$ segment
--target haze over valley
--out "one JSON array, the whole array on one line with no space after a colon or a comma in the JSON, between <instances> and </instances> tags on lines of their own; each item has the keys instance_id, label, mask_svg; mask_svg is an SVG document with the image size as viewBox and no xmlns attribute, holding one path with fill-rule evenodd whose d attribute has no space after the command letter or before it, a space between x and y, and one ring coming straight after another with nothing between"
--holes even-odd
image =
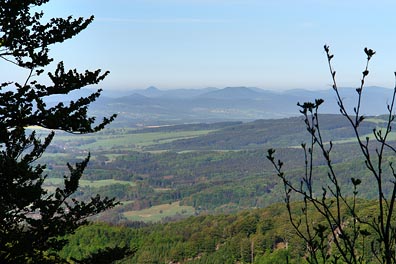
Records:
<instances>
[{"instance_id":1,"label":"haze over valley","mask_svg":"<svg viewBox=\"0 0 396 264\"><path fill-rule=\"evenodd\" d=\"M319 112L325 114L335 114L339 113L333 89L321 90L313 90L295 89L277 92L272 90L266 90L254 87L233 87L219 88L163 90L153 87L139 90L126 90L115 92L107 91L92 105L91 110L94 115L105 116L111 113L118 113L118 118L111 126L126 127L168 125L191 123L209 123L227 121L252 121L260 119L274 119L290 117L299 115L299 108L297 104L321 98L326 102L320 107ZM362 103L364 107L364 114L370 116L383 114L387 112L386 105L389 101L393 90L382 87L366 87ZM341 93L346 105L354 105L357 98L356 88L341 88ZM62 99L67 100L76 99L81 96L89 94L91 90L83 90ZM51 98L55 100L60 98Z\"/></svg>"}]
</instances>

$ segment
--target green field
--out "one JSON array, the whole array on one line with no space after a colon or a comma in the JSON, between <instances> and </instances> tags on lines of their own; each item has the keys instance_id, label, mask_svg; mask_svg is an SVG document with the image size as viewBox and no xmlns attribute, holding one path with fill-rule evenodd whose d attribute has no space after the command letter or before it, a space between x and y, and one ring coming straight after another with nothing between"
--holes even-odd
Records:
<instances>
[{"instance_id":1,"label":"green field","mask_svg":"<svg viewBox=\"0 0 396 264\"><path fill-rule=\"evenodd\" d=\"M133 186L137 185L133 182L116 180L112 179L106 179L104 180L97 180L93 181L87 180L81 180L79 181L79 185L83 187L102 187L111 185L116 184L123 184ZM59 185L63 184L64 180L60 178L48 178L50 179L46 179L45 184L48 186Z\"/></svg>"},{"instance_id":2,"label":"green field","mask_svg":"<svg viewBox=\"0 0 396 264\"><path fill-rule=\"evenodd\" d=\"M351 137L351 138L339 140L334 140L333 143L341 144L346 143L352 143L357 142L356 139L356 137ZM372 142L376 141L375 137L373 133L369 133L371 134L363 135L360 138L363 142L367 140L365 139L368 137L370 141L371 142ZM396 133L392 132L391 134L390 132L387 138L388 141L396 141ZM382 129L384 136L385 129ZM378 132L380 129L381 128L378 128Z\"/></svg>"},{"instance_id":3,"label":"green field","mask_svg":"<svg viewBox=\"0 0 396 264\"><path fill-rule=\"evenodd\" d=\"M122 214L129 220L133 221L154 222L158 222L162 219L166 217L171 217L177 215L189 216L194 214L195 211L193 207L189 206L180 206L178 202L174 202L170 204L163 204L151 207L143 210L137 211L127 211Z\"/></svg>"},{"instance_id":4,"label":"green field","mask_svg":"<svg viewBox=\"0 0 396 264\"><path fill-rule=\"evenodd\" d=\"M56 135L52 144L70 146L84 150L106 149L108 150L112 149L123 150L140 150L145 147L157 144L166 143L182 139L186 139L204 135L214 131L212 130L186 131L170 132L161 132L139 133L130 133L115 131L112 134L110 129L107 133L101 133L82 135L78 135L60 134ZM126 132L133 132L132 128L131 131Z\"/></svg>"}]
</instances>

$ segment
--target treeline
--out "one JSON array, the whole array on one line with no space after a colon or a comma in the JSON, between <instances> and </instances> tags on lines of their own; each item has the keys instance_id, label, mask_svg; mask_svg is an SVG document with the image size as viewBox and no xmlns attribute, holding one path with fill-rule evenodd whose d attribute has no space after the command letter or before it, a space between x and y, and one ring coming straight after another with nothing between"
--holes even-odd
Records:
<instances>
[{"instance_id":1,"label":"treeline","mask_svg":"<svg viewBox=\"0 0 396 264\"><path fill-rule=\"evenodd\" d=\"M266 264L303 263L307 256L306 246L296 235L290 224L285 204L275 204L267 208L245 211L235 214L203 215L186 219L181 221L162 224L153 224L146 226L140 227L138 222L135 227L110 226L105 224L94 224L81 228L73 235L69 236L69 244L61 251L62 257L81 259L104 248L125 247L134 253L127 256L122 260L115 263L203 263L249 263ZM359 200L357 207L359 214L369 217L375 215L376 209L375 201ZM315 211L312 216L312 224L319 226L324 220ZM365 260L368 264L375 259L370 250L370 245L367 245ZM303 215L299 204L295 203L293 212L296 217ZM347 221L353 218L344 207L344 216Z\"/></svg>"},{"instance_id":2,"label":"treeline","mask_svg":"<svg viewBox=\"0 0 396 264\"><path fill-rule=\"evenodd\" d=\"M73 235L69 237L69 244L61 251L62 257L81 259L101 249L108 247L127 247L136 253L116 263L234 263L238 262L250 264L253 259L255 263L285 263L286 257L293 259L298 259L302 256L295 237L291 231L286 213L282 206L278 205L264 210L245 211L236 215L209 215L194 217L175 223L157 224L139 228L119 227L102 224L94 224L81 228ZM291 244L295 245L293 250Z\"/></svg>"}]
</instances>

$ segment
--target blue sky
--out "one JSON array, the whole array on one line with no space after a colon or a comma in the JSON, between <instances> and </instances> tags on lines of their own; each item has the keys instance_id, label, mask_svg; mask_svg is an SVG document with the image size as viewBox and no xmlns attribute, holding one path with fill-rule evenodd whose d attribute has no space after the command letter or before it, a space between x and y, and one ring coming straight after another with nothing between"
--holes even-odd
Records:
<instances>
[{"instance_id":1,"label":"blue sky","mask_svg":"<svg viewBox=\"0 0 396 264\"><path fill-rule=\"evenodd\" d=\"M393 87L396 68L396 1L294 0L100 0L52 0L45 8L49 16L87 16L94 13L96 19L90 27L75 38L52 48L54 58L65 61L65 66L91 69L100 68L110 70L112 74L100 85L106 89L131 89L144 88L152 85L161 89L239 86L254 86L267 89L280 90L297 88L318 89L330 88L331 81L323 48L323 44L329 44L335 56L334 62L340 86L358 86L365 61L363 50L366 46L378 51L372 62L368 85Z\"/></svg>"}]
</instances>

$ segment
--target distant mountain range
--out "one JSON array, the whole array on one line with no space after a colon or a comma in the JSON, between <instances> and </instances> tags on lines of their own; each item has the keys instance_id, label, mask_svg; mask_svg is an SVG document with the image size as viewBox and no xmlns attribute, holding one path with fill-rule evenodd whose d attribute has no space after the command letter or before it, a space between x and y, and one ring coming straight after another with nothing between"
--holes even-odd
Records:
<instances>
[{"instance_id":1,"label":"distant mountain range","mask_svg":"<svg viewBox=\"0 0 396 264\"><path fill-rule=\"evenodd\" d=\"M95 115L106 115L117 112L119 116L115 125L122 126L179 124L184 123L231 121L248 121L260 119L268 119L281 118L299 115L299 108L297 102L301 103L321 98L326 101L321 108L321 113L339 113L333 89L312 91L312 90L297 89L278 92L251 87L227 87L222 89L216 88L161 90L155 87L150 87L146 89L115 92L104 92L102 97L92 105L91 110ZM387 103L391 103L392 89L381 87L366 87L363 92L362 113L368 115L380 115L387 113ZM351 111L356 104L357 94L355 88L339 88L342 98ZM63 97L63 100L74 100L80 96L86 96L90 91L82 90L69 97ZM56 100L60 98L51 98Z\"/></svg>"}]
</instances>

